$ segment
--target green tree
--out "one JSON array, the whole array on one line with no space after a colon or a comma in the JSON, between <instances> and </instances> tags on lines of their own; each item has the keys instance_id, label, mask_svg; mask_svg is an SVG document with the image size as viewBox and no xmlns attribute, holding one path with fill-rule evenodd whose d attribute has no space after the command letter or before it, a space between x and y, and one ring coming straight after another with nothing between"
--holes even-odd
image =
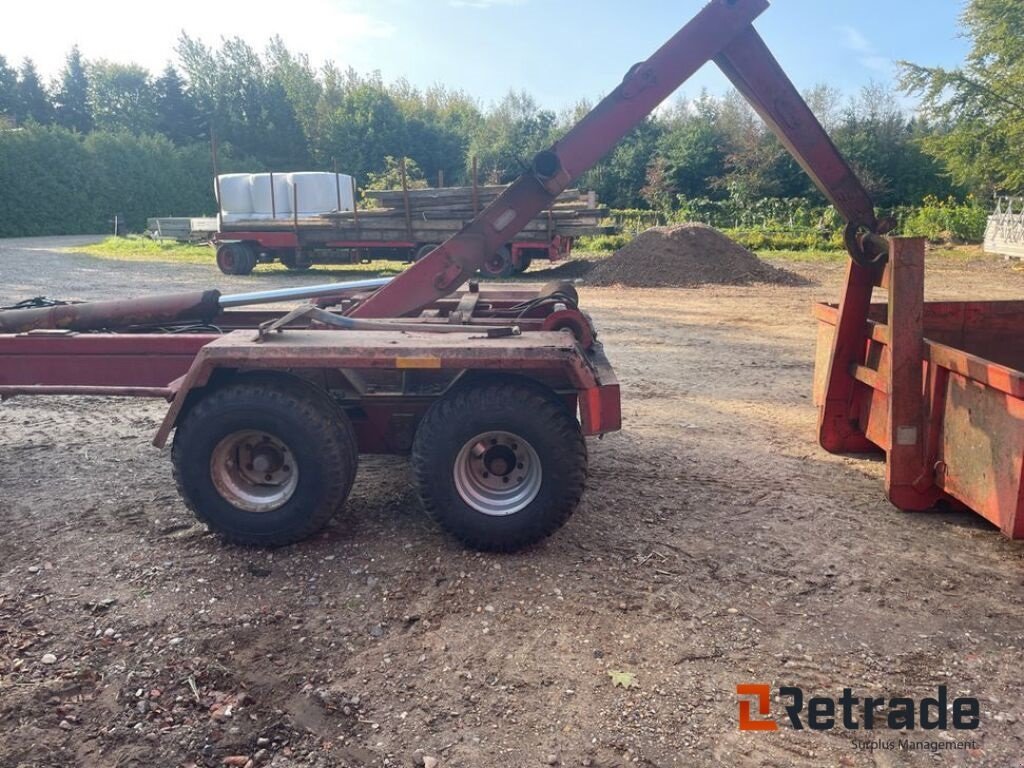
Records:
<instances>
[{"instance_id":1,"label":"green tree","mask_svg":"<svg viewBox=\"0 0 1024 768\"><path fill-rule=\"evenodd\" d=\"M85 63L77 46L72 47L66 59L65 65L60 75L59 84L54 95L56 122L60 125L85 134L94 128L89 102L89 84Z\"/></svg>"},{"instance_id":2,"label":"green tree","mask_svg":"<svg viewBox=\"0 0 1024 768\"><path fill-rule=\"evenodd\" d=\"M266 53L267 67L273 81L283 89L295 119L301 128L307 150L312 151L319 141L319 126L317 118L317 106L322 95L322 85L307 56L303 54L294 54L289 51L280 37L276 36L271 40Z\"/></svg>"},{"instance_id":3,"label":"green tree","mask_svg":"<svg viewBox=\"0 0 1024 768\"><path fill-rule=\"evenodd\" d=\"M969 0L961 18L964 35L970 40L971 48L964 64L957 68L927 67L901 61L902 85L906 93L920 96L923 114L944 128L922 140L925 151L943 162L956 181L984 194L994 191L1024 193L1024 165L1020 161L1024 148L1024 4L1016 0Z\"/></svg>"},{"instance_id":4,"label":"green tree","mask_svg":"<svg viewBox=\"0 0 1024 768\"><path fill-rule=\"evenodd\" d=\"M425 108L431 116L435 156L433 166L427 167L426 172L433 174L438 170L443 170L447 184L470 184L468 169L471 164L471 158L467 161L473 136L480 128L483 118L478 101L462 91L451 91L439 85L427 90L424 95Z\"/></svg>"},{"instance_id":5,"label":"green tree","mask_svg":"<svg viewBox=\"0 0 1024 768\"><path fill-rule=\"evenodd\" d=\"M53 106L40 78L34 63L31 59L26 57L19 69L17 87L17 110L16 115L20 122L30 120L43 125L48 124L53 121Z\"/></svg>"},{"instance_id":6,"label":"green tree","mask_svg":"<svg viewBox=\"0 0 1024 768\"><path fill-rule=\"evenodd\" d=\"M149 72L144 68L134 64L120 64L101 59L91 63L89 67L90 103L95 124L98 129L113 132L124 131L134 134L152 133L156 126L156 111L155 96Z\"/></svg>"},{"instance_id":7,"label":"green tree","mask_svg":"<svg viewBox=\"0 0 1024 768\"><path fill-rule=\"evenodd\" d=\"M478 169L481 180L490 183L507 183L518 177L529 164L535 154L550 145L555 138L554 131L556 116L553 112L542 110L533 98L524 92L511 92L487 114L472 139L469 150L471 155L478 157Z\"/></svg>"},{"instance_id":8,"label":"green tree","mask_svg":"<svg viewBox=\"0 0 1024 768\"><path fill-rule=\"evenodd\" d=\"M602 204L615 208L639 208L645 204L641 192L648 180L648 169L664 130L662 124L653 118L648 118L626 135L612 151L597 165L578 180L578 187L595 190ZM566 129L589 110L589 105L583 104L565 122Z\"/></svg>"},{"instance_id":9,"label":"green tree","mask_svg":"<svg viewBox=\"0 0 1024 768\"><path fill-rule=\"evenodd\" d=\"M168 64L162 74L153 83L155 117L154 128L177 144L185 144L193 141L205 139L203 121L200 114L193 101L186 92L185 84L174 66Z\"/></svg>"},{"instance_id":10,"label":"green tree","mask_svg":"<svg viewBox=\"0 0 1024 768\"><path fill-rule=\"evenodd\" d=\"M158 215L200 215L215 210L212 187L210 154L204 143L178 147L162 136L94 131L86 136L58 125L46 126L30 123L20 131L0 131L0 163L5 183L0 186L0 236L86 233L107 231L112 214L126 215L130 228L141 232L147 217ZM261 169L257 160L241 157L225 146L220 158L226 172Z\"/></svg>"},{"instance_id":11,"label":"green tree","mask_svg":"<svg viewBox=\"0 0 1024 768\"><path fill-rule=\"evenodd\" d=\"M336 160L340 171L357 176L361 185L367 181L369 173L379 173L386 169L386 156L401 156L405 154L406 126L401 110L384 85L379 73L364 78L351 69L343 72L329 66L324 72L324 93L318 108L321 140L314 159L322 166L327 168Z\"/></svg>"},{"instance_id":12,"label":"green tree","mask_svg":"<svg viewBox=\"0 0 1024 768\"><path fill-rule=\"evenodd\" d=\"M680 102L662 119L664 131L658 141L656 157L664 161L664 189L674 194L681 194L689 198L708 196L713 180L720 178L725 172L728 149L726 138L718 124L720 105L716 99L705 93L694 102Z\"/></svg>"},{"instance_id":13,"label":"green tree","mask_svg":"<svg viewBox=\"0 0 1024 768\"><path fill-rule=\"evenodd\" d=\"M445 183L449 185L467 181L465 161L472 135L480 126L482 118L475 101L461 92L448 90L442 86L436 86L423 93L403 79L389 86L388 91L402 116L405 126L404 153L417 159L428 179L436 179L439 172L443 172Z\"/></svg>"},{"instance_id":14,"label":"green tree","mask_svg":"<svg viewBox=\"0 0 1024 768\"><path fill-rule=\"evenodd\" d=\"M182 32L175 47L180 66L188 82L188 89L194 103L203 120L202 129L207 133L211 127L217 128L219 100L219 78L218 65L212 50L200 41L192 38Z\"/></svg>"},{"instance_id":15,"label":"green tree","mask_svg":"<svg viewBox=\"0 0 1024 768\"><path fill-rule=\"evenodd\" d=\"M309 166L310 158L306 137L283 82L276 73L269 73L267 82L264 87L261 138L252 146L252 151L262 158L272 167L303 168Z\"/></svg>"},{"instance_id":16,"label":"green tree","mask_svg":"<svg viewBox=\"0 0 1024 768\"><path fill-rule=\"evenodd\" d=\"M640 195L649 207L657 211L668 212L672 210L675 201L679 195L668 166L668 163L664 157L656 155L648 164L645 175L645 183L640 191Z\"/></svg>"},{"instance_id":17,"label":"green tree","mask_svg":"<svg viewBox=\"0 0 1024 768\"><path fill-rule=\"evenodd\" d=\"M6 123L11 124L15 123L18 110L17 72L9 66L5 57L0 54L0 128Z\"/></svg>"},{"instance_id":18,"label":"green tree","mask_svg":"<svg viewBox=\"0 0 1024 768\"><path fill-rule=\"evenodd\" d=\"M189 91L199 111L213 128L218 141L231 144L244 154L259 157L269 166L277 169L303 167L309 163L309 143L289 95L289 86L296 86L296 77L303 64L290 55L279 41L272 41L267 65L252 46L240 38L227 39L216 51L182 33L176 48L181 65L188 78Z\"/></svg>"},{"instance_id":19,"label":"green tree","mask_svg":"<svg viewBox=\"0 0 1024 768\"><path fill-rule=\"evenodd\" d=\"M710 185L727 191L732 199L741 205L749 206L758 200L767 197L794 196L788 195L785 162L788 154L773 134L739 94L733 93L721 100L718 109L717 125L723 136L723 146L727 148L725 163L726 170L721 178L711 180Z\"/></svg>"},{"instance_id":20,"label":"green tree","mask_svg":"<svg viewBox=\"0 0 1024 768\"><path fill-rule=\"evenodd\" d=\"M397 159L388 155L385 159L385 167L382 172L369 174L367 183L364 187L365 190L394 190L402 188L402 159ZM405 166L406 185L410 189L424 189L428 187L428 183L422 171L416 162L410 158L404 158Z\"/></svg>"},{"instance_id":21,"label":"green tree","mask_svg":"<svg viewBox=\"0 0 1024 768\"><path fill-rule=\"evenodd\" d=\"M836 144L858 174L877 204L885 207L919 203L928 193L945 197L955 191L943 176L941 166L923 152L922 145L927 143L931 132L926 123L908 119L890 90L876 83L865 87L857 97L851 99L833 133Z\"/></svg>"},{"instance_id":22,"label":"green tree","mask_svg":"<svg viewBox=\"0 0 1024 768\"><path fill-rule=\"evenodd\" d=\"M256 51L245 41L237 37L224 41L217 55L218 80L216 96L218 109L216 114L221 123L217 134L246 152L256 152L264 140L265 122L264 118L265 74L262 62Z\"/></svg>"}]
</instances>

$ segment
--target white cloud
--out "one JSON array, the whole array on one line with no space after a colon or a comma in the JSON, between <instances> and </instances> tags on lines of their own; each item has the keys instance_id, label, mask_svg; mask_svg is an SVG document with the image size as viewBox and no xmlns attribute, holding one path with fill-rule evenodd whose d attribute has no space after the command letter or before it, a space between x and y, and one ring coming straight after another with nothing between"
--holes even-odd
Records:
<instances>
[{"instance_id":1,"label":"white cloud","mask_svg":"<svg viewBox=\"0 0 1024 768\"><path fill-rule=\"evenodd\" d=\"M157 72L176 57L173 49L181 30L214 46L223 38L239 36L260 50L273 35L279 35L292 50L308 53L316 64L330 59L347 65L354 50L369 49L395 34L395 26L365 10L366 3L356 4L355 0L305 0L300 4L255 4L238 0L178 0L160 8L130 0L94 0L90 3L61 0L36 0L21 13L10 9L0 29L0 51L13 63L30 56L45 76L56 76L69 49L77 43L87 59L105 58L120 62L135 62Z\"/></svg>"},{"instance_id":2,"label":"white cloud","mask_svg":"<svg viewBox=\"0 0 1024 768\"><path fill-rule=\"evenodd\" d=\"M862 66L881 73L890 74L892 70L892 61L877 50L872 42L856 28L844 25L836 28L841 35L844 47L857 55L857 59Z\"/></svg>"}]
</instances>

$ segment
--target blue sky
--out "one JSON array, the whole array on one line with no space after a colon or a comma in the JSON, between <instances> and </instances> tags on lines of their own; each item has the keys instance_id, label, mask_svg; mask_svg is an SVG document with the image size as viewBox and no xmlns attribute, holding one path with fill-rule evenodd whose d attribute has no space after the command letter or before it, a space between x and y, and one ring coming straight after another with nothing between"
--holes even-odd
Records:
<instances>
[{"instance_id":1,"label":"blue sky","mask_svg":"<svg viewBox=\"0 0 1024 768\"><path fill-rule=\"evenodd\" d=\"M610 91L630 65L647 57L704 5L704 0L546 0L478 0L478 6L425 2L412 5L402 19L395 19L395 39L408 42L381 59L380 68L387 78L404 74L419 83L435 80L460 85L476 95L505 93L509 88L524 88L548 107L568 106L581 96L593 97ZM962 5L959 0L776 0L755 24L799 89L825 82L850 94L871 81L892 82L895 60L904 59L924 64L957 65L969 50L957 24ZM730 86L712 63L681 89L695 95L703 86L719 93Z\"/></svg>"},{"instance_id":2,"label":"blue sky","mask_svg":"<svg viewBox=\"0 0 1024 768\"><path fill-rule=\"evenodd\" d=\"M154 17L136 0L34 0L31 13L10 14L0 28L0 53L14 62L31 55L46 75L55 74L71 44L78 43L87 57L137 62L156 70L173 57L173 42L181 28L214 44L223 36L238 35L261 47L271 34L280 34L292 50L307 52L316 64L326 59L364 71L379 69L388 80L404 76L419 87L439 83L466 90L487 104L513 88L529 91L546 107L563 109L582 97L594 98L611 90L630 65L645 58L704 5L705 0L344 0L293 0L289 3L256 3L246 0L178 0ZM963 0L776 0L756 25L800 89L825 82L849 94L871 81L891 82L894 60L905 59L925 64L957 65L968 49L958 32ZM704 87L721 93L728 85L711 64L682 89L691 96Z\"/></svg>"}]
</instances>

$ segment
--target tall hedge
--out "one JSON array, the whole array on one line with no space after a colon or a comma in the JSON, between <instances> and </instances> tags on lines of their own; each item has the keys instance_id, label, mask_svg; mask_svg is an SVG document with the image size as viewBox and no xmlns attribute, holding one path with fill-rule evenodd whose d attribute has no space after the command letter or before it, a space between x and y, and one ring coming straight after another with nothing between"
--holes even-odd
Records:
<instances>
[{"instance_id":1,"label":"tall hedge","mask_svg":"<svg viewBox=\"0 0 1024 768\"><path fill-rule=\"evenodd\" d=\"M0 130L0 236L96 233L109 231L114 214L124 216L130 230L142 231L149 216L186 216L211 215L216 206L212 190L212 166L208 147L202 144L179 147L163 136L100 132L82 135L60 127L30 126L22 129ZM234 159L229 147L222 151L224 170L259 170L258 164Z\"/></svg>"}]
</instances>

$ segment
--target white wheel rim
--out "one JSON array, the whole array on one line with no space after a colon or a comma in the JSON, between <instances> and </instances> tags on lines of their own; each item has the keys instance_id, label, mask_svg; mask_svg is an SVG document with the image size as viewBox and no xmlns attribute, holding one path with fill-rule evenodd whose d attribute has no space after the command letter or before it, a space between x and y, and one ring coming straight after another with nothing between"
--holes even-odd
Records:
<instances>
[{"instance_id":1,"label":"white wheel rim","mask_svg":"<svg viewBox=\"0 0 1024 768\"><path fill-rule=\"evenodd\" d=\"M224 499L241 510L254 513L265 513L277 510L291 499L298 484L299 474L294 455L286 443L268 432L253 430L244 430L232 433L221 440L211 454L210 471L213 484Z\"/></svg>"},{"instance_id":2,"label":"white wheel rim","mask_svg":"<svg viewBox=\"0 0 1024 768\"><path fill-rule=\"evenodd\" d=\"M532 445L520 436L504 431L489 431L478 435L466 442L457 455L453 470L455 487L463 501L476 511L489 516L508 516L521 511L535 499L540 490L543 474L540 459Z\"/></svg>"}]
</instances>

